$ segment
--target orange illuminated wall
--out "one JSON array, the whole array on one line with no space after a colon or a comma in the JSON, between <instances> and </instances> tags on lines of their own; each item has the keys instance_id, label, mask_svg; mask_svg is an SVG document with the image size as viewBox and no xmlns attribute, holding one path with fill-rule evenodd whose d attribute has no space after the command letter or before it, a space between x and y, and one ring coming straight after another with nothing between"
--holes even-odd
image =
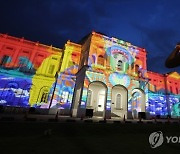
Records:
<instances>
[{"instance_id":1,"label":"orange illuminated wall","mask_svg":"<svg viewBox=\"0 0 180 154\"><path fill-rule=\"evenodd\" d=\"M152 92L156 92L162 90L163 94L164 93L166 92L164 91L166 87L165 88L165 84L166 80L165 82L165 76L161 74L153 72L148 71L149 86L149 88Z\"/></svg>"},{"instance_id":2,"label":"orange illuminated wall","mask_svg":"<svg viewBox=\"0 0 180 154\"><path fill-rule=\"evenodd\" d=\"M153 92L158 92L160 91L164 93L164 94L167 93L178 94L180 93L180 89L179 74L175 72L163 75L163 74L156 73L154 72L148 71L148 75L149 83L149 90Z\"/></svg>"},{"instance_id":3,"label":"orange illuminated wall","mask_svg":"<svg viewBox=\"0 0 180 154\"><path fill-rule=\"evenodd\" d=\"M12 106L34 107L47 108L71 109L75 92L75 86L78 85L77 88L79 97L78 98L81 103L82 107L86 108L87 93L89 85L95 81L103 82L108 87L107 104L107 109L110 110L111 106L111 88L116 85L121 85L127 88L128 92L128 108L131 108L132 98L132 93L134 89L140 89L145 93L146 97L145 103L147 111L155 115L168 115L171 110L173 115L178 115L178 104L180 97L180 75L176 72L164 74L155 73L147 70L146 58L147 54L146 49L135 46L130 43L113 37L109 37L99 33L93 32L88 35L79 43L67 41L63 49L61 49L35 42L29 41L23 38L17 38L4 34L0 34L0 104ZM79 77L78 84L77 83L77 75L85 71L83 78ZM80 89L80 88L82 93L80 96Z\"/></svg>"},{"instance_id":4,"label":"orange illuminated wall","mask_svg":"<svg viewBox=\"0 0 180 154\"><path fill-rule=\"evenodd\" d=\"M45 45L38 42L34 42L26 40L23 38L18 38L14 37L4 34L0 34L0 81L1 79L0 88L0 104L7 105L28 107L33 106L40 107L42 106L48 108L48 101L50 97L49 93L52 88L55 81L55 74L59 69L60 61L62 54L62 50L54 47Z\"/></svg>"},{"instance_id":5,"label":"orange illuminated wall","mask_svg":"<svg viewBox=\"0 0 180 154\"><path fill-rule=\"evenodd\" d=\"M167 89L168 93L179 94L180 94L180 77L178 73L177 72L174 72L166 74Z\"/></svg>"}]
</instances>

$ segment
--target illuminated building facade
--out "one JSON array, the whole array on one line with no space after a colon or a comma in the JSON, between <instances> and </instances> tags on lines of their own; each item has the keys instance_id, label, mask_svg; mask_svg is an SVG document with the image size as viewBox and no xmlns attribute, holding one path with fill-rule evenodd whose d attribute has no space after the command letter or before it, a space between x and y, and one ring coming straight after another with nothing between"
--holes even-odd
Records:
<instances>
[{"instance_id":1,"label":"illuminated building facade","mask_svg":"<svg viewBox=\"0 0 180 154\"><path fill-rule=\"evenodd\" d=\"M79 44L67 41L63 49L61 49L25 40L2 34L0 36L0 104L4 106L16 106L25 107L46 108L52 110L58 109L61 114L70 115L74 117L85 117L88 110L93 111L93 116L100 116L106 118L119 117L134 118L138 118L138 112L154 115L166 116L169 115L176 117L180 116L180 76L176 71L165 75L147 71L146 59L147 53L144 48L140 48L122 40L111 38L95 32L93 32L84 38Z\"/></svg>"}]
</instances>

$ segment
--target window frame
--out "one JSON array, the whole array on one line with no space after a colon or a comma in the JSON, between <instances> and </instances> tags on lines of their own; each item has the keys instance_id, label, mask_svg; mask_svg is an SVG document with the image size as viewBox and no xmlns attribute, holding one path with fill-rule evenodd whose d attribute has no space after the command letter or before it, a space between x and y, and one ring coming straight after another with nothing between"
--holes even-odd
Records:
<instances>
[{"instance_id":1,"label":"window frame","mask_svg":"<svg viewBox=\"0 0 180 154\"><path fill-rule=\"evenodd\" d=\"M97 65L105 66L104 65L104 56L102 55L98 55L97 60Z\"/></svg>"}]
</instances>

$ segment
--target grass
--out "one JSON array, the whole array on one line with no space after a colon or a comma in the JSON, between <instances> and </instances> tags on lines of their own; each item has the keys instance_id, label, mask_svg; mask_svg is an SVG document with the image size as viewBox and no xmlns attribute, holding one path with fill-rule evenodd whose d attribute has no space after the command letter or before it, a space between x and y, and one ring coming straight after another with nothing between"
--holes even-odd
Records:
<instances>
[{"instance_id":1,"label":"grass","mask_svg":"<svg viewBox=\"0 0 180 154\"><path fill-rule=\"evenodd\" d=\"M79 154L85 154L87 153L94 154L98 153L103 154L136 154L134 153L143 154L162 154L160 153L169 154L180 154L180 144L169 144L165 143L161 146L155 149L151 149L148 140L151 133L155 131L162 131L164 135L175 136L175 135L180 136L180 125L176 124L123 124L114 124L92 123L65 123L31 122L0 122L0 154L22 153L27 154L47 154L52 154L56 153L63 154L72 154L70 153ZM47 130L51 130L50 136L45 134L47 134Z\"/></svg>"}]
</instances>

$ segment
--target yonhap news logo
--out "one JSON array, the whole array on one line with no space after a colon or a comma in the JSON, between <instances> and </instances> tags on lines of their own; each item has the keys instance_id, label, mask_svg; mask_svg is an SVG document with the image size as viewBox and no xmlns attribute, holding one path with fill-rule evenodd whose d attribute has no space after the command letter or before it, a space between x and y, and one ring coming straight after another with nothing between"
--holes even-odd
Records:
<instances>
[{"instance_id":1,"label":"yonhap news logo","mask_svg":"<svg viewBox=\"0 0 180 154\"><path fill-rule=\"evenodd\" d=\"M164 140L163 133L160 131L155 132L151 133L149 137L149 141L151 148L155 148L158 147L163 144Z\"/></svg>"},{"instance_id":2,"label":"yonhap news logo","mask_svg":"<svg viewBox=\"0 0 180 154\"><path fill-rule=\"evenodd\" d=\"M155 132L151 133L149 137L149 141L151 148L156 148L162 145L164 142L169 143L175 143L180 144L180 136L166 136L164 137L163 133L160 131Z\"/></svg>"}]
</instances>

